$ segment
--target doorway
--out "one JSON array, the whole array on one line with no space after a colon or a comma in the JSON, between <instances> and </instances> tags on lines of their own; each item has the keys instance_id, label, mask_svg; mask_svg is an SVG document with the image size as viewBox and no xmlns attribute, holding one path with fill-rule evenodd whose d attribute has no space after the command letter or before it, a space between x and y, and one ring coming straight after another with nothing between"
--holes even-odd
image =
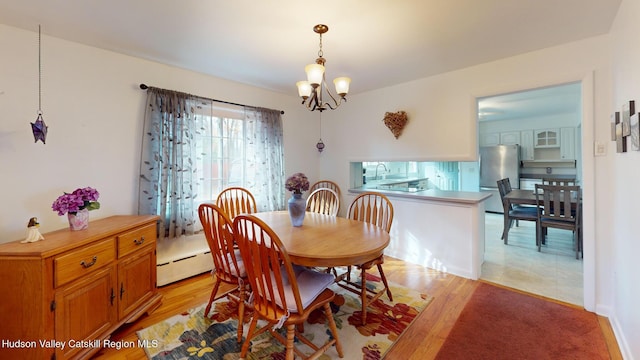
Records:
<instances>
[{"instance_id":1,"label":"doorway","mask_svg":"<svg viewBox=\"0 0 640 360\"><path fill-rule=\"evenodd\" d=\"M478 146L518 145L520 150L519 177L511 180L513 187L530 186L544 177L575 177L580 185L582 178L582 82L568 83L477 98ZM508 246L501 241L503 214L492 209L485 217L485 242L486 246L485 259L481 279L579 305L584 305L583 261L575 259L571 251L572 234L568 231L554 232L548 236L554 236L554 247L549 246L538 253L535 243L535 223L521 221L520 226L510 229ZM556 136L555 141L537 146L536 140L541 136L551 135Z\"/></svg>"}]
</instances>

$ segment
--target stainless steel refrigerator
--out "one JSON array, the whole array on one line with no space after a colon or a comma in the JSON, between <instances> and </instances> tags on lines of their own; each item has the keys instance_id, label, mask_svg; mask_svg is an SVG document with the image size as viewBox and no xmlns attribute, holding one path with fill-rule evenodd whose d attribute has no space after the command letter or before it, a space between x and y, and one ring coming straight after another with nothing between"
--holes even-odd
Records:
<instances>
[{"instance_id":1,"label":"stainless steel refrigerator","mask_svg":"<svg viewBox=\"0 0 640 360\"><path fill-rule=\"evenodd\" d=\"M512 188L519 188L519 179L520 157L519 145L498 145L496 146L480 147L479 155L480 179L480 192L489 192L493 195L485 201L485 207L486 211L500 213L504 212L497 186L497 181L509 177Z\"/></svg>"}]
</instances>

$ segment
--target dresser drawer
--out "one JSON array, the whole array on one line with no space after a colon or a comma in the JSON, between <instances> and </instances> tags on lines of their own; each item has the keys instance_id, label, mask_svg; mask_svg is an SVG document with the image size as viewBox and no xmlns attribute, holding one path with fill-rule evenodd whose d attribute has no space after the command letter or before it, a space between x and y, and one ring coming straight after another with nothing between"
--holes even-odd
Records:
<instances>
[{"instance_id":1,"label":"dresser drawer","mask_svg":"<svg viewBox=\"0 0 640 360\"><path fill-rule=\"evenodd\" d=\"M118 258L121 258L147 245L155 243L157 234L157 226L154 224L135 229L118 236Z\"/></svg>"},{"instance_id":2,"label":"dresser drawer","mask_svg":"<svg viewBox=\"0 0 640 360\"><path fill-rule=\"evenodd\" d=\"M55 286L58 287L83 276L110 263L116 259L116 255L115 238L109 238L84 247L76 249L55 257L54 260L54 274Z\"/></svg>"}]
</instances>

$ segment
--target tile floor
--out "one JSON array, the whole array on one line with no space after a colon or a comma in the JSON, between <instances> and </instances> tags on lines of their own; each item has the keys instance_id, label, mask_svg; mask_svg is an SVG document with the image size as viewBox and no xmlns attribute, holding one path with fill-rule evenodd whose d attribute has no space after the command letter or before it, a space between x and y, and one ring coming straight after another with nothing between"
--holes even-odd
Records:
<instances>
[{"instance_id":1,"label":"tile floor","mask_svg":"<svg viewBox=\"0 0 640 360\"><path fill-rule=\"evenodd\" d=\"M583 305L583 261L575 258L572 242L572 232L564 230L549 229L547 241L547 246L543 246L542 251L538 252L535 243L535 222L527 221L521 221L518 227L514 226L509 233L509 244L505 245L501 239L503 224L503 214L485 213L485 259L482 269L481 279L577 305Z\"/></svg>"}]
</instances>

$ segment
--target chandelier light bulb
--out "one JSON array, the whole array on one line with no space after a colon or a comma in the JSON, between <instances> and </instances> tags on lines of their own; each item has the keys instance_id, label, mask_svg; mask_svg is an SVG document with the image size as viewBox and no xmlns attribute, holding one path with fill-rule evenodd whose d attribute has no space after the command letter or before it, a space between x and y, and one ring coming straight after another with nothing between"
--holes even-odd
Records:
<instances>
[{"instance_id":1,"label":"chandelier light bulb","mask_svg":"<svg viewBox=\"0 0 640 360\"><path fill-rule=\"evenodd\" d=\"M310 85L308 81L298 81L296 84L298 91L299 96L306 100L311 94L312 90L312 86Z\"/></svg>"},{"instance_id":2,"label":"chandelier light bulb","mask_svg":"<svg viewBox=\"0 0 640 360\"><path fill-rule=\"evenodd\" d=\"M333 80L335 86L336 92L336 93L342 97L346 96L349 90L349 87L351 79L347 77L339 77Z\"/></svg>"},{"instance_id":3,"label":"chandelier light bulb","mask_svg":"<svg viewBox=\"0 0 640 360\"><path fill-rule=\"evenodd\" d=\"M323 80L324 74L325 69L323 65L317 64L310 64L305 67L305 71L307 75L307 79L311 86L315 88L321 84Z\"/></svg>"}]
</instances>

